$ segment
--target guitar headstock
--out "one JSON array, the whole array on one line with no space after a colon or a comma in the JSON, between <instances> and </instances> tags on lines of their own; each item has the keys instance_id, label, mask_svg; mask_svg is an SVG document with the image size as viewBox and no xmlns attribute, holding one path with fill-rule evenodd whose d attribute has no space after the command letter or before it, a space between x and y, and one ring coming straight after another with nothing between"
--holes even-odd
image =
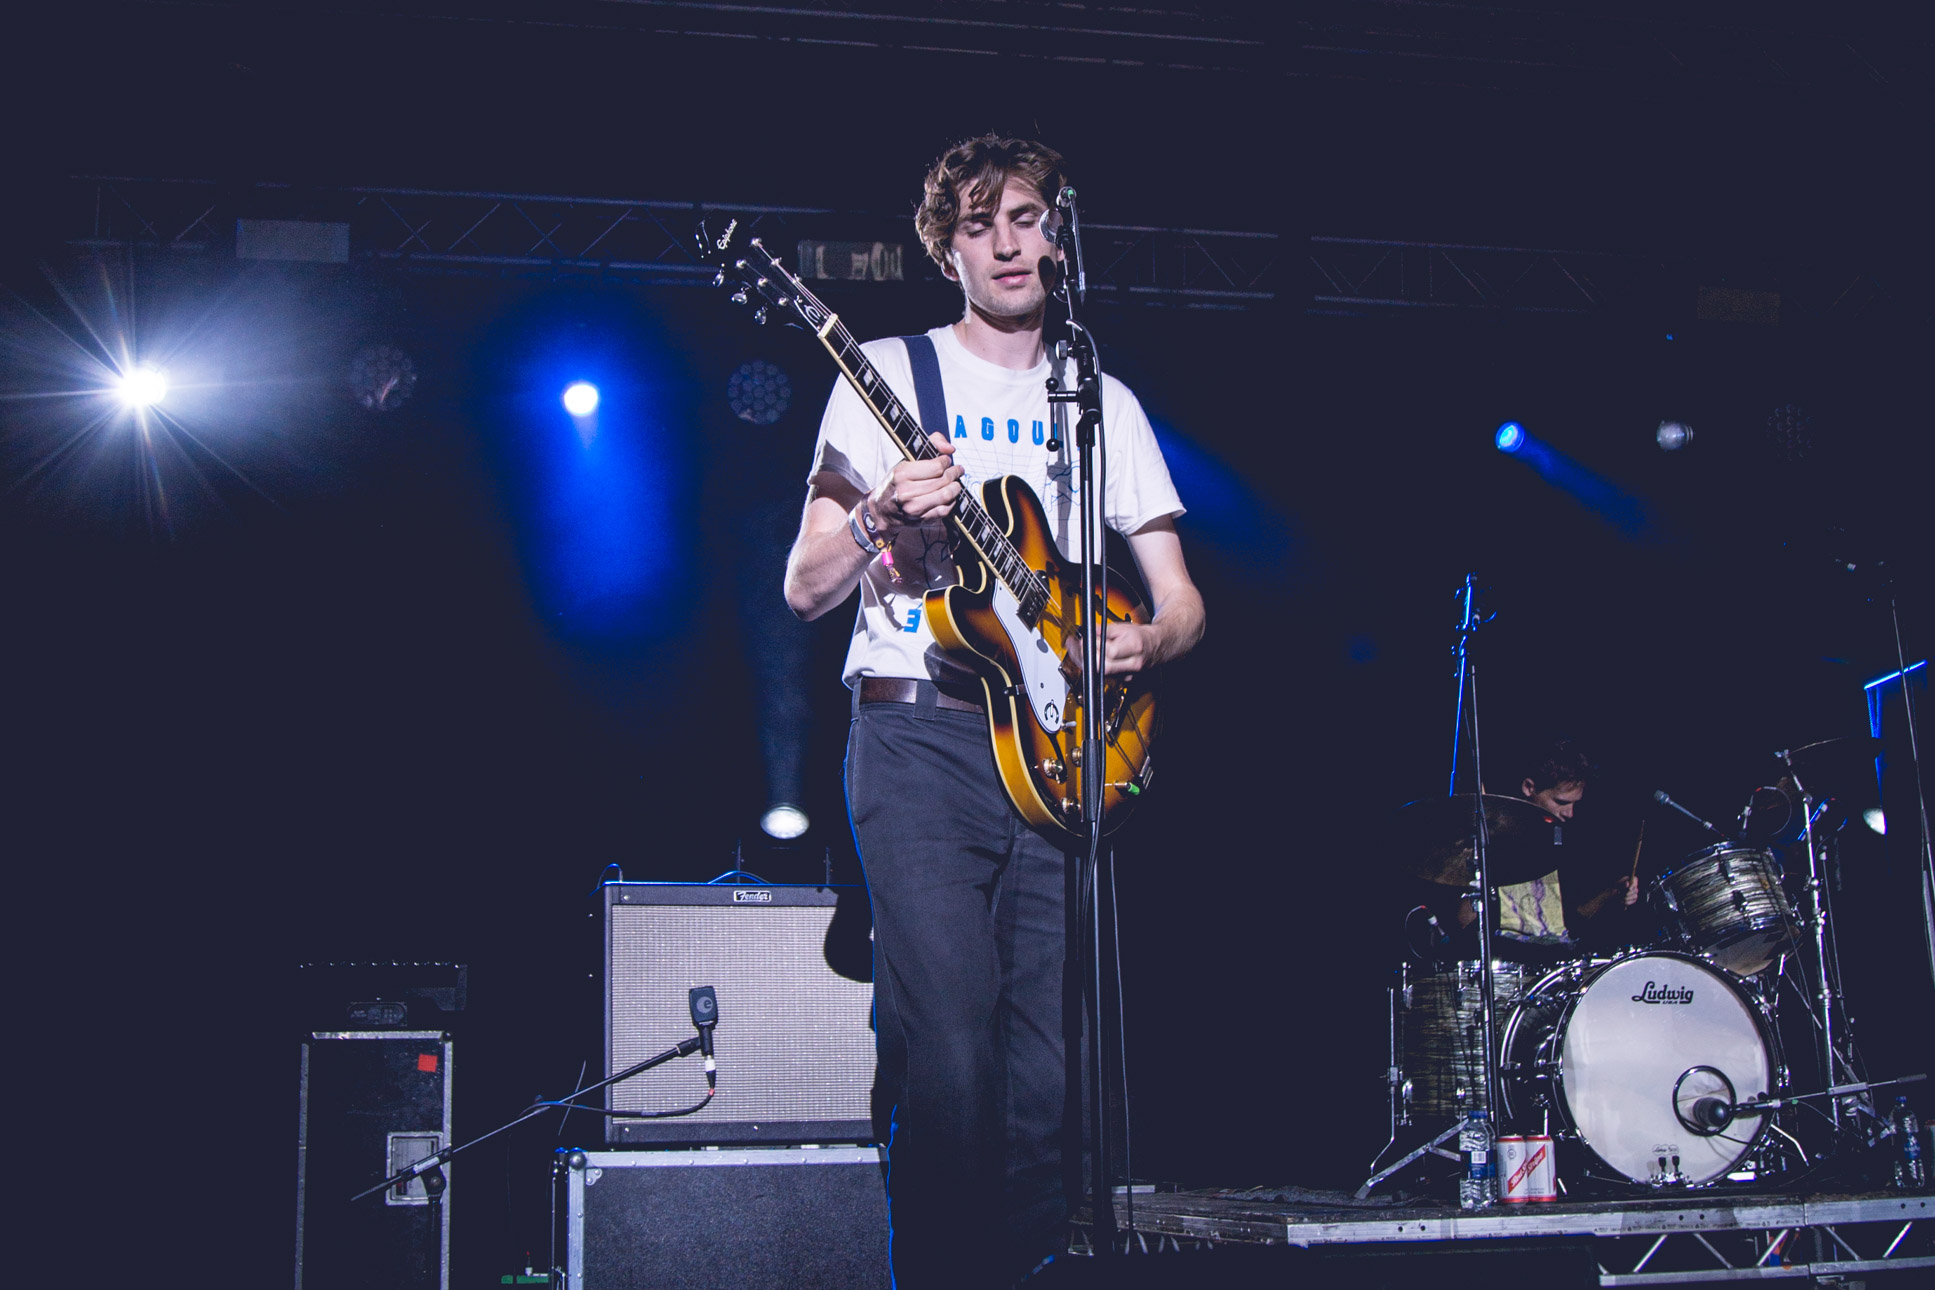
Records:
<instances>
[{"instance_id":1,"label":"guitar headstock","mask_svg":"<svg viewBox=\"0 0 1935 1290\"><path fill-rule=\"evenodd\" d=\"M741 220L733 218L714 234L702 220L696 233L701 260L719 269L713 285L732 288L731 301L753 307L755 321L763 324L773 319L819 333L833 315L756 237L742 236Z\"/></svg>"}]
</instances>

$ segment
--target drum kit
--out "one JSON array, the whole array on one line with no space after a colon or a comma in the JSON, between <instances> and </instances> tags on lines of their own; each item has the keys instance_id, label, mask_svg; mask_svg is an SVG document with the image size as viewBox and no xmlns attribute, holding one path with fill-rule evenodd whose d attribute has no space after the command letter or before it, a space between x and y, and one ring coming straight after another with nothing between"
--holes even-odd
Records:
<instances>
[{"instance_id":1,"label":"drum kit","mask_svg":"<svg viewBox=\"0 0 1935 1290\"><path fill-rule=\"evenodd\" d=\"M1389 993L1391 1135L1359 1197L1428 1155L1460 1159L1446 1144L1483 1111L1507 1158L1556 1160L1558 1189L1612 1192L1772 1181L1849 1148L1870 1145L1886 1123L1867 1094L1876 1087L1922 1078L1865 1082L1847 1030L1827 873L1835 837L1823 818L1863 770L1872 777L1875 740L1840 739L1778 753L1779 785L1754 790L1735 830L1724 834L1660 792L1655 800L1698 821L1720 839L1680 860L1646 887L1646 900L1665 932L1655 943L1593 955L1564 942L1544 947L1543 963L1509 962L1496 955L1499 889L1535 881L1557 870L1565 823L1530 800L1460 792L1456 750L1451 795L1412 803L1399 812L1392 844L1405 859L1406 876L1465 892L1477 946L1458 953L1432 916L1434 949L1407 935L1411 953ZM1476 708L1467 647L1480 619L1468 578L1459 646L1459 751L1469 744L1476 782ZM1804 1064L1821 1086L1798 1089L1783 1052L1783 1034L1816 1050ZM1503 1200L1552 1199L1545 1195L1507 1187ZM1402 1145L1411 1149L1388 1166L1377 1166Z\"/></svg>"}]
</instances>

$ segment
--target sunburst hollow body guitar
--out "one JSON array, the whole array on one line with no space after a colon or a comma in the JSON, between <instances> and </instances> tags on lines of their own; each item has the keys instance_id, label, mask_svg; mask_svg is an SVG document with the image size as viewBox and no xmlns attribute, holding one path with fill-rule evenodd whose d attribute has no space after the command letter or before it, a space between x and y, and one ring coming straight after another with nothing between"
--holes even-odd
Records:
<instances>
[{"instance_id":1,"label":"sunburst hollow body guitar","mask_svg":"<svg viewBox=\"0 0 1935 1290\"><path fill-rule=\"evenodd\" d=\"M978 501L964 490L948 518L959 583L924 593L926 619L939 646L975 671L983 688L994 759L1005 790L1020 814L1033 826L1070 843L1085 835L1081 807L1085 790L1080 731L1082 696L1079 667L1068 657L1081 629L1082 567L1062 559L1040 499L1022 479L1006 475L983 484ZM754 238L739 252L733 249L736 222L714 240L700 235L709 259L721 265L720 285L736 285L734 300L757 305L763 316L777 309L812 332L832 356L841 373L906 458L925 461L939 454L837 317ZM1104 832L1118 828L1150 781L1157 709L1152 679L1145 672L1128 681L1108 677L1102 696L1104 752L1102 817ZM1110 572L1102 622L1148 622L1147 610L1127 591L1127 581Z\"/></svg>"}]
</instances>

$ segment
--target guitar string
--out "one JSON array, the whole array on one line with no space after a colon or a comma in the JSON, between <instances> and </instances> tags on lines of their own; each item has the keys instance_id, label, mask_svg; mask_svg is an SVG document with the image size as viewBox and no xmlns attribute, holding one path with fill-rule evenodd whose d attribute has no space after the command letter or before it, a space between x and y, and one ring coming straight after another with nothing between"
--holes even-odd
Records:
<instances>
[{"instance_id":1,"label":"guitar string","mask_svg":"<svg viewBox=\"0 0 1935 1290\"><path fill-rule=\"evenodd\" d=\"M964 490L957 499L951 516L960 524L1017 598L1019 608L1032 625L1055 600L1044 578L1029 566L1007 536L996 527L990 515ZM865 357L843 323L835 322L833 331L858 384L889 423L898 446L912 459L929 460L940 455Z\"/></svg>"}]
</instances>

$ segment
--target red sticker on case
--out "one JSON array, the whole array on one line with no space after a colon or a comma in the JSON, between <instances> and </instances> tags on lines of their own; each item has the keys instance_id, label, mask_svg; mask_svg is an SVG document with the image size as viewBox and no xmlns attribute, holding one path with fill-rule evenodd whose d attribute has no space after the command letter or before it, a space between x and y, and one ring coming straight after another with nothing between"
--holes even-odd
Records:
<instances>
[{"instance_id":1,"label":"red sticker on case","mask_svg":"<svg viewBox=\"0 0 1935 1290\"><path fill-rule=\"evenodd\" d=\"M435 1073L438 1068L438 1055L434 1053L422 1053L417 1060L417 1068L422 1072Z\"/></svg>"}]
</instances>

